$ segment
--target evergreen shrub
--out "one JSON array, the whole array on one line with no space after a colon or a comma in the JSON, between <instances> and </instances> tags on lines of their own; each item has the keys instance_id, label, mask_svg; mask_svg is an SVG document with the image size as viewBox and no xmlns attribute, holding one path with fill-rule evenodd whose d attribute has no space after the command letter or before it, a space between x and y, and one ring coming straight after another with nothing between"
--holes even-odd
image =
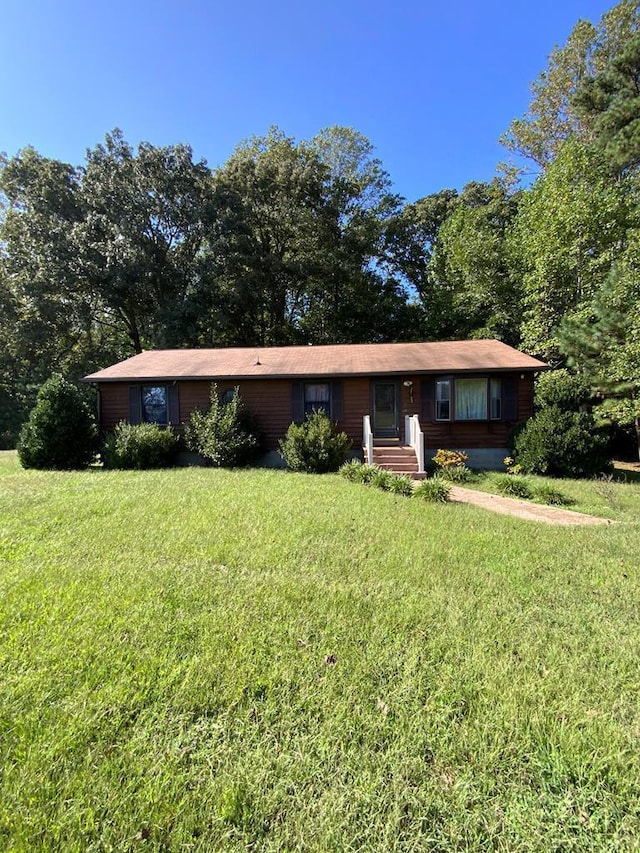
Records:
<instances>
[{"instance_id":1,"label":"evergreen shrub","mask_svg":"<svg viewBox=\"0 0 640 853\"><path fill-rule=\"evenodd\" d=\"M20 431L17 446L19 459L24 468L70 470L86 467L96 456L98 433L95 419L77 386L58 375L54 375L42 385L38 393L35 406Z\"/></svg>"},{"instance_id":2,"label":"evergreen shrub","mask_svg":"<svg viewBox=\"0 0 640 853\"><path fill-rule=\"evenodd\" d=\"M344 432L339 432L324 411L319 410L308 415L304 423L298 424L292 422L285 436L280 442L280 453L288 468L294 471L310 473L325 473L337 471L344 462L345 456L353 444Z\"/></svg>"},{"instance_id":3,"label":"evergreen shrub","mask_svg":"<svg viewBox=\"0 0 640 853\"><path fill-rule=\"evenodd\" d=\"M134 425L121 421L107 437L104 449L105 466L109 468L142 470L169 467L173 464L178 442L177 436L171 428L162 427L154 423L142 423Z\"/></svg>"},{"instance_id":4,"label":"evergreen shrub","mask_svg":"<svg viewBox=\"0 0 640 853\"><path fill-rule=\"evenodd\" d=\"M564 411L555 405L540 410L515 436L513 454L522 472L561 477L590 477L612 468L608 459L608 441L606 435L597 429L593 416L589 413Z\"/></svg>"}]
</instances>

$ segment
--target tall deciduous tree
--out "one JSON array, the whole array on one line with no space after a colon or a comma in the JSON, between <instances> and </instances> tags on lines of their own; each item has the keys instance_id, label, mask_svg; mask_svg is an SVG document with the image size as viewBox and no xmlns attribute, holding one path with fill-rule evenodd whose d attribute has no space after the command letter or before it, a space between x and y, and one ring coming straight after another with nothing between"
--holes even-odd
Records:
<instances>
[{"instance_id":1,"label":"tall deciduous tree","mask_svg":"<svg viewBox=\"0 0 640 853\"><path fill-rule=\"evenodd\" d=\"M583 142L592 142L595 132L593 114L578 107L574 97L586 80L596 77L605 70L614 57L621 53L640 26L640 8L635 0L623 0L604 15L596 27L589 21L581 20L574 27L565 45L555 48L549 58L548 66L532 85L532 99L528 111L522 118L514 120L502 140L507 147L529 159L545 170L558 154L564 142L571 136L576 136Z\"/></svg>"},{"instance_id":2,"label":"tall deciduous tree","mask_svg":"<svg viewBox=\"0 0 640 853\"><path fill-rule=\"evenodd\" d=\"M80 196L83 218L74 231L74 239L78 257L78 273L85 287L100 304L103 319L124 331L134 351L139 352L146 346L170 346L189 342L193 317L197 312L194 300L210 194L210 173L204 161L194 163L190 146L180 145L158 148L142 142L135 153L118 130L107 135L105 142L87 153L87 163L83 172Z\"/></svg>"},{"instance_id":3,"label":"tall deciduous tree","mask_svg":"<svg viewBox=\"0 0 640 853\"><path fill-rule=\"evenodd\" d=\"M588 310L591 300L607 276L612 263L621 251L630 222L633 199L624 181L613 182L597 153L573 138L565 143L554 162L523 199L513 232L514 253L519 259L525 292L525 309L522 330L523 346L529 352L556 363L563 361L558 344L557 329L564 317Z\"/></svg>"},{"instance_id":4,"label":"tall deciduous tree","mask_svg":"<svg viewBox=\"0 0 640 853\"><path fill-rule=\"evenodd\" d=\"M439 337L495 337L513 344L518 343L519 331L514 318L519 316L522 295L520 279L512 271L507 237L517 211L520 194L512 195L498 179L488 184L470 183L458 198L455 208L439 230L437 243L429 265L429 286L423 293L423 304L427 313L427 323Z\"/></svg>"}]
</instances>

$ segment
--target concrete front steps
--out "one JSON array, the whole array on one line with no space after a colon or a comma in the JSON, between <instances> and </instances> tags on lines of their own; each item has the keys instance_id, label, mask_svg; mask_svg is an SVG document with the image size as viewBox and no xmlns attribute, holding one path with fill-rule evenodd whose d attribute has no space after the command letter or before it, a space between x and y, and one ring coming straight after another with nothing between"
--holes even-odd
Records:
<instances>
[{"instance_id":1,"label":"concrete front steps","mask_svg":"<svg viewBox=\"0 0 640 853\"><path fill-rule=\"evenodd\" d=\"M424 474L419 475L417 461L415 452L413 448L407 445L374 445L372 462L380 468L391 471L398 474L408 474L417 479L423 478Z\"/></svg>"}]
</instances>

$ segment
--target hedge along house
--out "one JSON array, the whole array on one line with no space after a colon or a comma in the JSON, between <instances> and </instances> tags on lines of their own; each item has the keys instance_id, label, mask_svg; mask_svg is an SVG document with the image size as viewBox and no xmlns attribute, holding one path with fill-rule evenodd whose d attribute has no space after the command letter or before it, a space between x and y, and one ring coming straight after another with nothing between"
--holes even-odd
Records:
<instances>
[{"instance_id":1,"label":"hedge along house","mask_svg":"<svg viewBox=\"0 0 640 853\"><path fill-rule=\"evenodd\" d=\"M337 345L147 351L84 378L97 386L99 394L99 416L102 429L111 430L120 420L135 423L143 421L181 427L195 408L208 409L212 382L221 396L238 386L244 404L258 420L265 434L265 464L281 464L277 445L292 421L302 421L313 409L323 409L352 440L355 448L362 448L365 460L398 470L420 472L439 448L464 450L474 467L499 468L507 452L508 439L513 427L533 414L533 383L535 372L548 368L546 364L494 339L445 342Z\"/></svg>"}]
</instances>

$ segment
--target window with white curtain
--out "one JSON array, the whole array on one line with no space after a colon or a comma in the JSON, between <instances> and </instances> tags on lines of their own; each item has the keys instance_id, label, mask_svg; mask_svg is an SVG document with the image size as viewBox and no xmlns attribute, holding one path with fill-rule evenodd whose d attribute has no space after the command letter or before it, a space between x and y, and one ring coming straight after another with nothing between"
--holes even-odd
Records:
<instances>
[{"instance_id":1,"label":"window with white curtain","mask_svg":"<svg viewBox=\"0 0 640 853\"><path fill-rule=\"evenodd\" d=\"M455 420L480 420L487 419L487 379L464 379L460 378L455 380Z\"/></svg>"},{"instance_id":2,"label":"window with white curtain","mask_svg":"<svg viewBox=\"0 0 640 853\"><path fill-rule=\"evenodd\" d=\"M329 383L307 383L304 387L304 399L305 415L310 414L314 411L324 411L330 418L330 387Z\"/></svg>"}]
</instances>

